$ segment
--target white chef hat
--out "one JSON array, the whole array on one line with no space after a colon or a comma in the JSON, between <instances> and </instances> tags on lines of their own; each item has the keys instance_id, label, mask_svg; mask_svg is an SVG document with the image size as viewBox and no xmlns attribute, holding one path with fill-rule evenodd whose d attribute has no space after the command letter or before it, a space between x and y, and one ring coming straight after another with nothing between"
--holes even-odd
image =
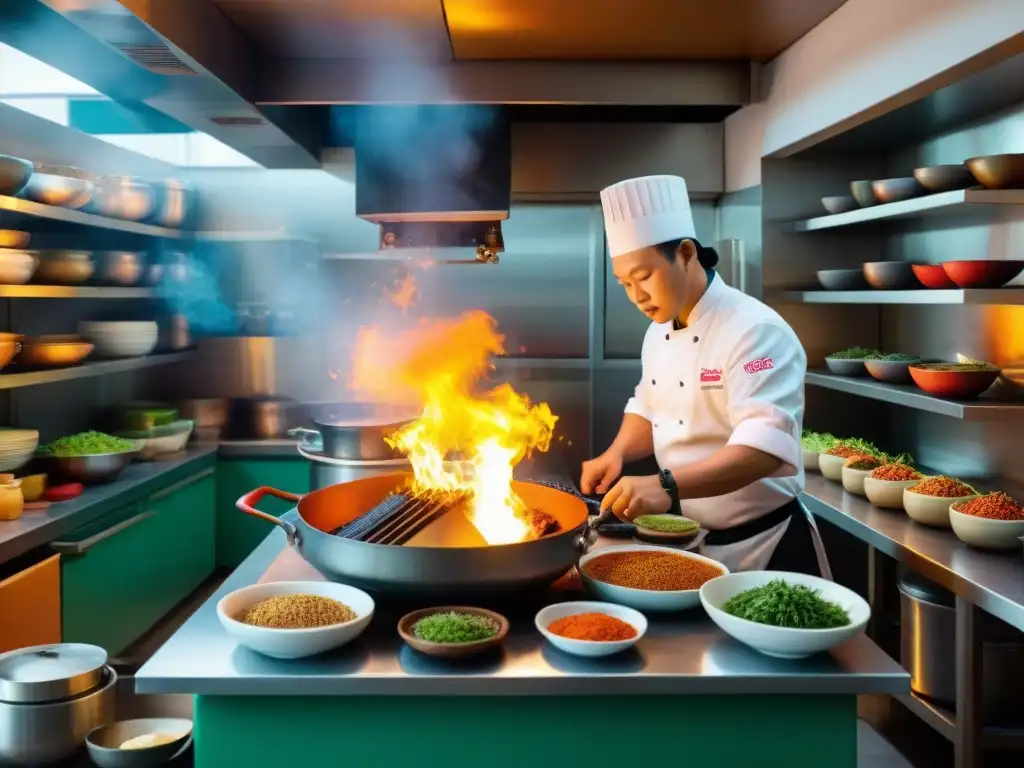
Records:
<instances>
[{"instance_id":1,"label":"white chef hat","mask_svg":"<svg viewBox=\"0 0 1024 768\"><path fill-rule=\"evenodd\" d=\"M696 234L685 179L669 175L656 175L625 180L600 191L609 252L611 259L646 247L685 238L695 238Z\"/></svg>"}]
</instances>

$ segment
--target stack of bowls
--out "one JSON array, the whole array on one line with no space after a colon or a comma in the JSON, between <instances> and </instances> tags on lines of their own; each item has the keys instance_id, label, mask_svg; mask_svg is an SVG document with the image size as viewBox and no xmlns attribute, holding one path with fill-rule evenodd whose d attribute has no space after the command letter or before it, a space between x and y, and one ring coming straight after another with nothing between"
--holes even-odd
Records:
<instances>
[{"instance_id":1,"label":"stack of bowls","mask_svg":"<svg viewBox=\"0 0 1024 768\"><path fill-rule=\"evenodd\" d=\"M0 229L0 284L7 285L21 285L26 283L30 280L38 265L38 259L34 253L26 250L31 236L23 231Z\"/></svg>"},{"instance_id":2,"label":"stack of bowls","mask_svg":"<svg viewBox=\"0 0 1024 768\"><path fill-rule=\"evenodd\" d=\"M39 432L34 430L8 429L0 429L0 472L8 472L18 469L29 461L35 453L39 440Z\"/></svg>"},{"instance_id":3,"label":"stack of bowls","mask_svg":"<svg viewBox=\"0 0 1024 768\"><path fill-rule=\"evenodd\" d=\"M151 353L156 346L158 338L158 327L156 322L150 321L126 322L84 322L80 324L80 334L95 346L95 354L102 357L113 358L139 357Z\"/></svg>"}]
</instances>

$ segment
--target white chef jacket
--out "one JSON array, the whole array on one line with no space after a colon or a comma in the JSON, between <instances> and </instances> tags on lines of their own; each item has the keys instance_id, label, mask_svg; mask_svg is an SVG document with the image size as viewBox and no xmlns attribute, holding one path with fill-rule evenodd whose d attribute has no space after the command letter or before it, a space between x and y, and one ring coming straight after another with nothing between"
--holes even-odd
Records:
<instances>
[{"instance_id":1,"label":"white chef jacket","mask_svg":"<svg viewBox=\"0 0 1024 768\"><path fill-rule=\"evenodd\" d=\"M682 500L683 513L710 530L728 529L774 511L796 497L804 488L801 442L806 355L795 333L773 309L727 285L717 273L688 317L686 327L675 331L672 322L650 325L642 346L642 378L625 410L651 421L655 456L661 468L676 469L708 457L726 445L747 445L779 458L784 464L775 475L723 496ZM789 520L736 544L706 548L706 554L734 570L763 570L788 526Z\"/></svg>"}]
</instances>

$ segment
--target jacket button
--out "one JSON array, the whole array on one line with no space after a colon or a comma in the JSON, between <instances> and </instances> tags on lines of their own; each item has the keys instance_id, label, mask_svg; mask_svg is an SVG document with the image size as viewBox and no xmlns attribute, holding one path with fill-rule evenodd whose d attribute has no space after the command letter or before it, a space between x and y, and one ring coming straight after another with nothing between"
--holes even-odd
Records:
<instances>
[{"instance_id":1,"label":"jacket button","mask_svg":"<svg viewBox=\"0 0 1024 768\"><path fill-rule=\"evenodd\" d=\"M665 338L665 340L670 340L670 334L666 333Z\"/></svg>"},{"instance_id":2,"label":"jacket button","mask_svg":"<svg viewBox=\"0 0 1024 768\"><path fill-rule=\"evenodd\" d=\"M682 425L683 424L683 420L680 419L678 423L680 424L678 425Z\"/></svg>"},{"instance_id":3,"label":"jacket button","mask_svg":"<svg viewBox=\"0 0 1024 768\"><path fill-rule=\"evenodd\" d=\"M694 343L697 343L699 339L697 336L694 336L692 340L693 340Z\"/></svg>"},{"instance_id":4,"label":"jacket button","mask_svg":"<svg viewBox=\"0 0 1024 768\"><path fill-rule=\"evenodd\" d=\"M654 425L655 428L658 428L659 425L656 422Z\"/></svg>"},{"instance_id":5,"label":"jacket button","mask_svg":"<svg viewBox=\"0 0 1024 768\"><path fill-rule=\"evenodd\" d=\"M680 381L679 384L680 387L682 387L684 386L684 382Z\"/></svg>"},{"instance_id":6,"label":"jacket button","mask_svg":"<svg viewBox=\"0 0 1024 768\"><path fill-rule=\"evenodd\" d=\"M656 380L654 379L651 380L652 385L656 385Z\"/></svg>"}]
</instances>

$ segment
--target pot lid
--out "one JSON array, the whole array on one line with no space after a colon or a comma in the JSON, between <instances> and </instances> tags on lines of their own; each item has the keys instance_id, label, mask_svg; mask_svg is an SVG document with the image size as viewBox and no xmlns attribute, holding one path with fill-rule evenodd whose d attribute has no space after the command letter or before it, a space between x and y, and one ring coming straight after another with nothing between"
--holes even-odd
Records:
<instances>
[{"instance_id":1,"label":"pot lid","mask_svg":"<svg viewBox=\"0 0 1024 768\"><path fill-rule=\"evenodd\" d=\"M46 688L52 683L94 673L107 663L107 653L103 648L91 645L67 643L23 648L0 655L0 701L24 702L38 700L31 689L41 687Z\"/></svg>"}]
</instances>

